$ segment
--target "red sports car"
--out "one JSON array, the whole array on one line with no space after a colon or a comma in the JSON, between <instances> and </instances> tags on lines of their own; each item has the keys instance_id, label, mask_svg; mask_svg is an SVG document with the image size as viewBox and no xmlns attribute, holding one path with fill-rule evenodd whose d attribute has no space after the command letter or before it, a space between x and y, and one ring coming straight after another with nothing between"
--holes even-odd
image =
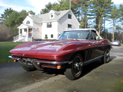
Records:
<instances>
[{"instance_id":1,"label":"red sports car","mask_svg":"<svg viewBox=\"0 0 123 92\"><path fill-rule=\"evenodd\" d=\"M31 71L36 69L40 70L43 68L44 68L63 69L64 71L65 76L69 79L73 80L79 78L82 72L83 66L84 66L98 59L101 59L103 63L105 63L109 62L110 58L110 53L111 45L110 41L106 39L102 39L102 38L95 29L75 29L71 30L68 30L63 32L57 41L51 42L47 42L43 41L39 42L30 42L19 45L12 49L10 52L12 56L10 56L8 57L16 60L19 61L23 68L27 71Z\"/></svg>"}]
</instances>

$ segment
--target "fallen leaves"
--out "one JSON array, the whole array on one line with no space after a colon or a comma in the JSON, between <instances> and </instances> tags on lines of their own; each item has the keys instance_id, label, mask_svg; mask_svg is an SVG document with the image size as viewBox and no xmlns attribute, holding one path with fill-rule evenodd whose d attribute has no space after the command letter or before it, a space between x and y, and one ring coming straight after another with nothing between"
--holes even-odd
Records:
<instances>
[{"instance_id":1,"label":"fallen leaves","mask_svg":"<svg viewBox=\"0 0 123 92\"><path fill-rule=\"evenodd\" d=\"M109 72L112 74L119 75L121 74L117 73Z\"/></svg>"},{"instance_id":2,"label":"fallen leaves","mask_svg":"<svg viewBox=\"0 0 123 92\"><path fill-rule=\"evenodd\" d=\"M117 75L121 75L119 73L115 73Z\"/></svg>"},{"instance_id":3,"label":"fallen leaves","mask_svg":"<svg viewBox=\"0 0 123 92\"><path fill-rule=\"evenodd\" d=\"M37 81L37 79L34 79L34 81ZM34 77L34 74L31 75Z\"/></svg>"},{"instance_id":4,"label":"fallen leaves","mask_svg":"<svg viewBox=\"0 0 123 92\"><path fill-rule=\"evenodd\" d=\"M34 81L37 81L37 79L34 79Z\"/></svg>"},{"instance_id":5,"label":"fallen leaves","mask_svg":"<svg viewBox=\"0 0 123 92\"><path fill-rule=\"evenodd\" d=\"M113 74L113 72L110 73Z\"/></svg>"},{"instance_id":6,"label":"fallen leaves","mask_svg":"<svg viewBox=\"0 0 123 92\"><path fill-rule=\"evenodd\" d=\"M95 77L93 78L97 79L97 77Z\"/></svg>"}]
</instances>

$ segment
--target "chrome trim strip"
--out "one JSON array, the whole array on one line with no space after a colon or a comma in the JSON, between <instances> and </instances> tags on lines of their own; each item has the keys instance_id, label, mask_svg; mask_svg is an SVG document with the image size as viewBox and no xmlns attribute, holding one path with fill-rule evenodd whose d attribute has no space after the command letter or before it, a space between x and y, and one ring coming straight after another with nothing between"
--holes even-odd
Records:
<instances>
[{"instance_id":1,"label":"chrome trim strip","mask_svg":"<svg viewBox=\"0 0 123 92\"><path fill-rule=\"evenodd\" d=\"M62 62L51 61L39 60L34 60L32 61L41 63L52 64L65 64L71 62L69 61L60 61Z\"/></svg>"},{"instance_id":2,"label":"chrome trim strip","mask_svg":"<svg viewBox=\"0 0 123 92\"><path fill-rule=\"evenodd\" d=\"M16 60L20 60L22 58L11 57L13 56L8 56L8 58L15 59Z\"/></svg>"},{"instance_id":3,"label":"chrome trim strip","mask_svg":"<svg viewBox=\"0 0 123 92\"><path fill-rule=\"evenodd\" d=\"M99 59L103 57L103 55L99 56L90 60L84 62L84 65L88 65L86 64L93 62L95 60Z\"/></svg>"}]
</instances>

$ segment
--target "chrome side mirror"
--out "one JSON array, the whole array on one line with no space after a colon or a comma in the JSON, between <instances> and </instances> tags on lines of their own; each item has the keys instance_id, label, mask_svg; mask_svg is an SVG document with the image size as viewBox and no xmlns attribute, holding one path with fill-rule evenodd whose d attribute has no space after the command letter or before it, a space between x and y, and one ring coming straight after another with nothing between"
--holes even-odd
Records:
<instances>
[{"instance_id":1,"label":"chrome side mirror","mask_svg":"<svg viewBox=\"0 0 123 92\"><path fill-rule=\"evenodd\" d=\"M98 36L96 36L96 40L99 40L101 38Z\"/></svg>"}]
</instances>

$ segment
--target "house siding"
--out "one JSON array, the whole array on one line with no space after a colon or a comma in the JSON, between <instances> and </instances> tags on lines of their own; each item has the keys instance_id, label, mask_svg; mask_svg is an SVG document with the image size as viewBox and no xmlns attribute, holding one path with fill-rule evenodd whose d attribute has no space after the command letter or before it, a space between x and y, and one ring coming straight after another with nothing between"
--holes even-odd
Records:
<instances>
[{"instance_id":1,"label":"house siding","mask_svg":"<svg viewBox=\"0 0 123 92\"><path fill-rule=\"evenodd\" d=\"M48 22L42 24L42 31L43 29L42 34L42 39L45 39L45 35L47 35L48 39L57 39L58 37L58 22L50 22L52 23L52 27L51 28L47 28L47 23ZM53 38L51 38L51 35L53 35Z\"/></svg>"},{"instance_id":2,"label":"house siding","mask_svg":"<svg viewBox=\"0 0 123 92\"><path fill-rule=\"evenodd\" d=\"M33 26L33 20L28 16L24 19L23 24L26 24L27 21L30 21L30 24L28 25Z\"/></svg>"},{"instance_id":3,"label":"house siding","mask_svg":"<svg viewBox=\"0 0 123 92\"><path fill-rule=\"evenodd\" d=\"M78 21L72 12L71 11L69 12L63 17L59 20L58 27L58 34L61 34L64 30L68 30L69 28L68 29L68 24L71 24L73 29L79 29L79 22ZM70 20L68 17L68 14L71 14L72 15Z\"/></svg>"},{"instance_id":4,"label":"house siding","mask_svg":"<svg viewBox=\"0 0 123 92\"><path fill-rule=\"evenodd\" d=\"M33 26L35 28L31 29L33 30L33 38L36 39L42 39L42 24L40 23L35 23L34 21Z\"/></svg>"}]
</instances>

